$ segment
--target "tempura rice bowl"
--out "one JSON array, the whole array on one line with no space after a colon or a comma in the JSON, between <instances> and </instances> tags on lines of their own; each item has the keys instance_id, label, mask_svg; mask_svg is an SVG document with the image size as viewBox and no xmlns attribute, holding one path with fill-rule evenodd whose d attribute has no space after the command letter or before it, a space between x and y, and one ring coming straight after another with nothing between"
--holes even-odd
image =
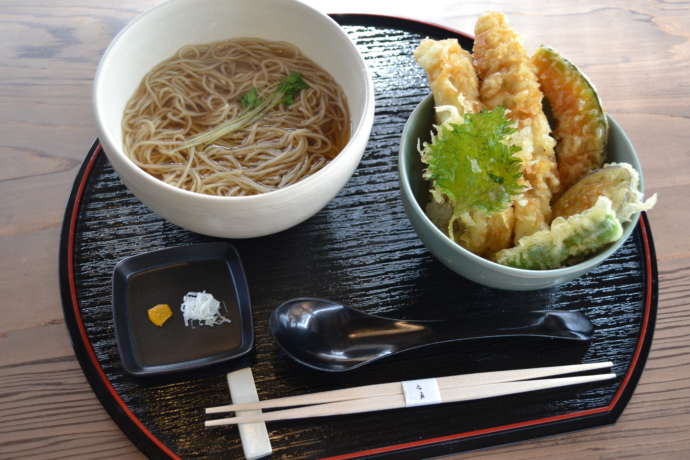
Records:
<instances>
[{"instance_id":1,"label":"tempura rice bowl","mask_svg":"<svg viewBox=\"0 0 690 460\"><path fill-rule=\"evenodd\" d=\"M417 147L419 139L428 142L434 119L434 102L431 94L418 105L407 121L402 135L399 158L399 171L401 186L401 194L406 213L419 237L432 254L447 267L463 277L485 286L507 290L534 290L552 287L572 280L594 269L620 248L631 235L639 218L639 212L632 216L631 221L623 224L623 234L621 238L585 260L572 266L548 270L534 270L520 269L502 265L474 254L453 241L434 225L423 210L429 198L429 185L422 177L422 165ZM638 171L640 178L640 190L644 190L644 182L641 167L632 144L619 124L609 116L609 137L607 147L607 162L628 162Z\"/></svg>"}]
</instances>

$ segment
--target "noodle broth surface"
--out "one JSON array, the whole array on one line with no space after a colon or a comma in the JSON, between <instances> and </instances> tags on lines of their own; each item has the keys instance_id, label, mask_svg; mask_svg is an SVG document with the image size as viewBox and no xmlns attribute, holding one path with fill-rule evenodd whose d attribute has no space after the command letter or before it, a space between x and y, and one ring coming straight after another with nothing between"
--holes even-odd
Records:
<instances>
[{"instance_id":1,"label":"noodle broth surface","mask_svg":"<svg viewBox=\"0 0 690 460\"><path fill-rule=\"evenodd\" d=\"M293 184L323 167L340 152L350 138L350 119L344 92L331 76L289 43L268 41L255 38L240 38L219 42L183 47L171 58L159 64L148 73L126 106L122 124L125 153L140 167L160 180L186 190L213 195L236 196L264 193ZM309 87L300 91L290 106L278 105L252 124L210 143L179 149L182 143L242 114L241 98L255 87L261 100L273 93L280 81L293 72L299 72Z\"/></svg>"}]
</instances>

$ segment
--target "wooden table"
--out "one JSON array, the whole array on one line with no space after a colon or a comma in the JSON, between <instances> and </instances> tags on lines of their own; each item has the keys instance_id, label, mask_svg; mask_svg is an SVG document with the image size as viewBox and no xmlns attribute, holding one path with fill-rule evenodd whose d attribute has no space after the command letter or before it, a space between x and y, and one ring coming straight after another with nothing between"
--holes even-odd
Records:
<instances>
[{"instance_id":1,"label":"wooden table","mask_svg":"<svg viewBox=\"0 0 690 460\"><path fill-rule=\"evenodd\" d=\"M159 1L2 0L0 10L0 153L4 165L0 170L0 290L2 297L0 332L0 458L143 458L111 420L90 389L75 358L63 320L58 283L58 238L67 196L79 165L96 134L91 105L91 83L98 61L107 44L131 18ZM529 50L541 42L552 45L581 66L596 83L609 112L623 125L636 147L645 171L647 193L659 193L659 204L649 215L656 245L660 284L659 310L652 352L639 386L617 424L470 453L475 458L552 458L690 457L690 281L690 215L688 204L690 189L690 1L594 1L512 2L493 0L480 2L310 1L330 12L373 12L425 19L472 32L476 16L488 8L506 12L515 28L525 36Z\"/></svg>"}]
</instances>

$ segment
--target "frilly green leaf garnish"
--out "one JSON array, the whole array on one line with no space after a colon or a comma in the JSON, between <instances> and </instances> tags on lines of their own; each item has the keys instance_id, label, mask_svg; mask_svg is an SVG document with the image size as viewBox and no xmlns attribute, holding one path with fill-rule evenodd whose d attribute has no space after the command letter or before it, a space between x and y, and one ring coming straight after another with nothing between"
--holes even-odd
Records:
<instances>
[{"instance_id":1,"label":"frilly green leaf garnish","mask_svg":"<svg viewBox=\"0 0 690 460\"><path fill-rule=\"evenodd\" d=\"M423 162L428 165L424 177L432 182L434 195L441 195L448 199L453 208L453 215L449 227L458 216L475 209L479 209L488 214L502 211L510 205L515 197L523 192L521 161L513 155L521 149L508 143L510 135L516 131L511 121L507 118L503 107L498 107L494 110L465 114L463 124L448 123L440 126L431 143L425 144L421 152Z\"/></svg>"}]
</instances>

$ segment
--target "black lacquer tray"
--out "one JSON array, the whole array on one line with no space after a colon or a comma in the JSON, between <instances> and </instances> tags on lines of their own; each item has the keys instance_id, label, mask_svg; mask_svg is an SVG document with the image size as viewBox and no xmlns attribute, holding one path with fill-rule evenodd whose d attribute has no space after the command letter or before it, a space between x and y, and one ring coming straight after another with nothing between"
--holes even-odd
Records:
<instances>
[{"instance_id":1,"label":"black lacquer tray","mask_svg":"<svg viewBox=\"0 0 690 460\"><path fill-rule=\"evenodd\" d=\"M367 384L482 371L612 360L618 379L607 383L471 402L317 419L268 424L275 458L343 458L389 456L421 458L614 422L628 401L641 374L651 343L657 303L657 273L652 237L645 213L630 239L612 257L594 271L574 281L552 289L532 292L507 292L484 288L455 275L432 257L418 239L404 213L397 179L397 154L400 133L407 117L428 91L422 71L415 65L411 54L421 37L457 37L465 48L472 46L469 38L437 26L382 16L334 15L364 55L375 79L377 106L375 124L363 160L349 183L320 213L295 228L268 237L233 241L244 263L254 310L256 348L242 361L185 374L143 379L124 374L115 341L111 308L111 278L115 264L124 257L169 247L216 240L189 232L163 220L139 202L121 183L96 141L78 174L66 211L60 257L63 308L76 353L88 379L107 411L135 444L151 458L241 458L242 451L237 428L203 429L204 408L229 402L225 372L251 364L261 399ZM461 319L480 315L488 322L505 310L576 309L585 312L597 328L591 345L558 344L544 340L496 341L473 344L450 344L411 352L344 374L322 374L291 363L272 342L266 323L272 310L283 301L297 296L318 296L344 302L372 313L410 319Z\"/></svg>"}]
</instances>

